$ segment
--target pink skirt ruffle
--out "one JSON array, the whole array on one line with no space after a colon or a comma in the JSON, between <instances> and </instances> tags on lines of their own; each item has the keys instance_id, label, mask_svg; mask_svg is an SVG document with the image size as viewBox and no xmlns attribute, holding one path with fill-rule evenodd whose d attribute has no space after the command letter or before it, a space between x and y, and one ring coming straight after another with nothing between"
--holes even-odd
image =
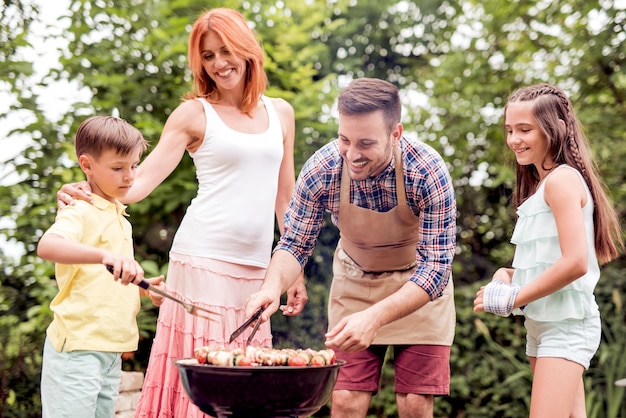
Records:
<instances>
[{"instance_id":1,"label":"pink skirt ruffle","mask_svg":"<svg viewBox=\"0 0 626 418\"><path fill-rule=\"evenodd\" d=\"M174 363L175 360L194 357L194 348L204 346L233 348L242 347L250 332L246 331L230 345L228 339L233 331L243 323L245 313L244 308L247 297L260 289L265 273L265 268L245 266L208 259L171 253L166 284L168 292L185 300L221 313L222 317L216 317L217 322L210 321L190 315L179 304L166 299L160 307L156 333L151 351L147 370L135 417L166 418L207 418L188 398L181 383L178 369ZM262 323L254 337L252 345L271 347L272 341L269 321Z\"/></svg>"}]
</instances>

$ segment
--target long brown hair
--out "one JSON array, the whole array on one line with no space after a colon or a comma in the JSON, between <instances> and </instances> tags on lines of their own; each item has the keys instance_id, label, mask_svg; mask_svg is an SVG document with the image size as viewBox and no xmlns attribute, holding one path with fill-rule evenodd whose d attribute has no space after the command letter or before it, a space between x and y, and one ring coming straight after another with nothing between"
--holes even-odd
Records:
<instances>
[{"instance_id":1,"label":"long brown hair","mask_svg":"<svg viewBox=\"0 0 626 418\"><path fill-rule=\"evenodd\" d=\"M577 169L582 175L590 191L594 204L594 238L596 254L600 263L607 263L618 256L623 248L623 238L619 220L611 201L608 197L592 156L588 141L576 116L570 101L564 92L557 87L547 84L538 84L519 89L511 94L507 103L526 101L533 101L533 114L548 143L548 149L546 157L550 157L556 165L567 164ZM514 201L517 207L534 193L540 180L534 164L523 166L516 162L517 181Z\"/></svg>"},{"instance_id":2,"label":"long brown hair","mask_svg":"<svg viewBox=\"0 0 626 418\"><path fill-rule=\"evenodd\" d=\"M215 8L204 13L195 21L190 34L188 48L188 54L189 66L194 76L194 89L185 96L186 99L194 99L202 96L212 103L217 103L221 100L220 93L216 85L203 68L201 51L204 38L210 31L216 34L232 54L246 61L246 74L241 111L249 115L257 104L267 85L267 77L263 68L264 58L264 51L244 17L236 11L228 8Z\"/></svg>"}]
</instances>

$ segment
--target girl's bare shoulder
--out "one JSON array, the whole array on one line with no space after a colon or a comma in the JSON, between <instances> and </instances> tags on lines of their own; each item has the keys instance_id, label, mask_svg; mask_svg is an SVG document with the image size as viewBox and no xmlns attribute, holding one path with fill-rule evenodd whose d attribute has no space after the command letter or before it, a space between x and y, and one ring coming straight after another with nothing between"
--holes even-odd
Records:
<instances>
[{"instance_id":1,"label":"girl's bare shoulder","mask_svg":"<svg viewBox=\"0 0 626 418\"><path fill-rule=\"evenodd\" d=\"M553 199L575 198L585 202L586 198L586 193L580 173L575 169L570 167L564 168L556 169L545 179L545 192L546 202Z\"/></svg>"}]
</instances>

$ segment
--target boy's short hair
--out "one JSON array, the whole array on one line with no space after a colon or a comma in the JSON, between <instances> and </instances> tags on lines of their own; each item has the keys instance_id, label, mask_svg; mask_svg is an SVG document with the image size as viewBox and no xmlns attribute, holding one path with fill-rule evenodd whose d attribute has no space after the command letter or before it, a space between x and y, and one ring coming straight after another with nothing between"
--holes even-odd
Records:
<instances>
[{"instance_id":1,"label":"boy's short hair","mask_svg":"<svg viewBox=\"0 0 626 418\"><path fill-rule=\"evenodd\" d=\"M87 153L95 158L99 158L103 151L111 149L122 155L126 155L134 151L139 148L142 154L147 150L148 144L139 130L128 122L122 119L112 116L92 116L81 123L76 133L75 142L76 155L79 157Z\"/></svg>"}]
</instances>

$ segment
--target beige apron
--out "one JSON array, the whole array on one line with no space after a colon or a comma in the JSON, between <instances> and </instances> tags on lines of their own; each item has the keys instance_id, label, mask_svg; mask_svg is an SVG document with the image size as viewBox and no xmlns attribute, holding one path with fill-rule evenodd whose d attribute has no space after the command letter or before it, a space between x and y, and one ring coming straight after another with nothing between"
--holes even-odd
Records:
<instances>
[{"instance_id":1,"label":"beige apron","mask_svg":"<svg viewBox=\"0 0 626 418\"><path fill-rule=\"evenodd\" d=\"M333 279L330 291L328 314L330 331L344 316L361 311L394 293L408 281L415 270L416 256L416 244L419 239L419 221L407 204L402 165L401 151L399 147L394 147L395 170L398 206L387 212L376 212L350 203L350 180L345 163L342 174L338 223L341 237L335 252L333 263ZM452 345L456 320L452 277L442 296L410 314L380 328L372 344L421 344Z\"/></svg>"}]
</instances>

